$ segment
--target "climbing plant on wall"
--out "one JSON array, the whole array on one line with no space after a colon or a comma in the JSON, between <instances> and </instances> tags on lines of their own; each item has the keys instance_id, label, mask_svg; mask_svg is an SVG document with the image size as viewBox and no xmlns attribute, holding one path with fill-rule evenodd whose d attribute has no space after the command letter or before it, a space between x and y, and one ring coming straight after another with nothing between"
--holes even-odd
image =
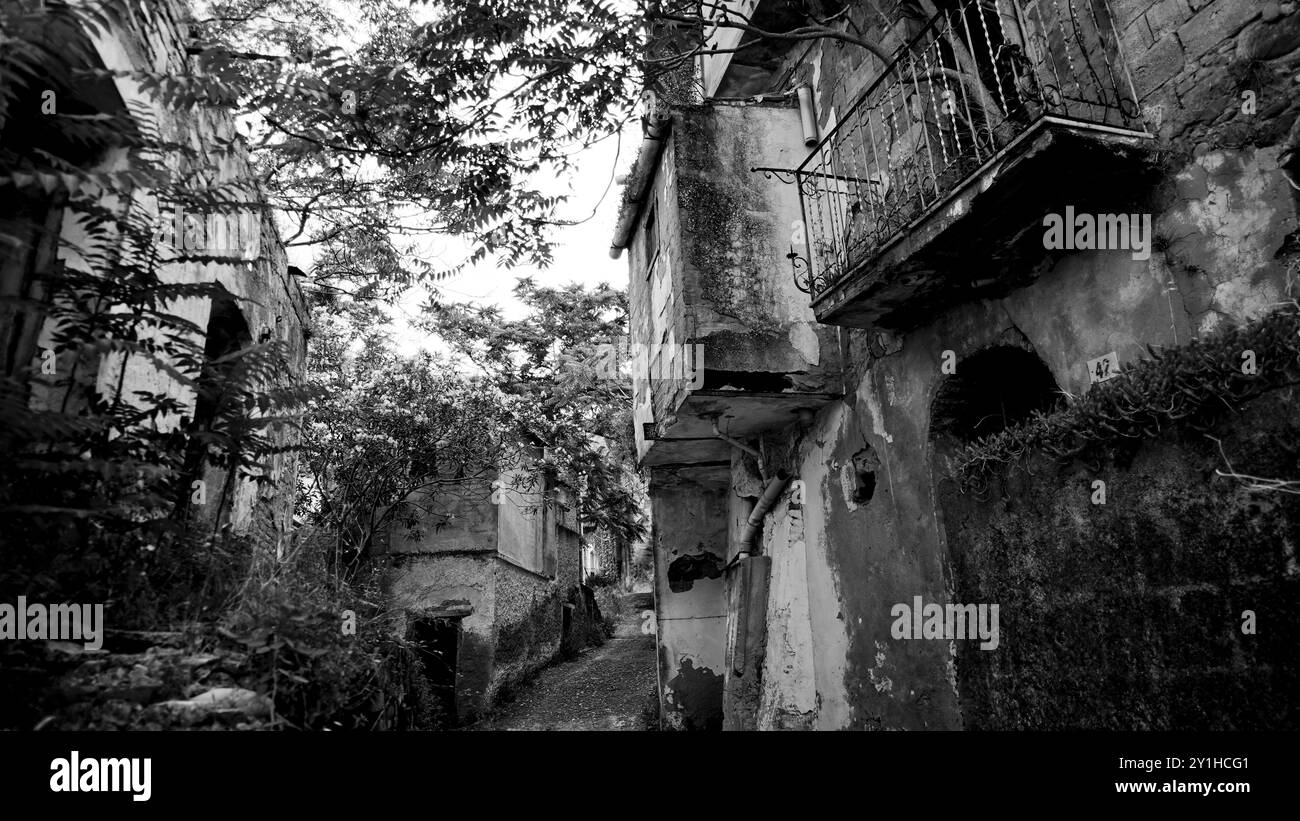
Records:
<instances>
[{"instance_id":1,"label":"climbing plant on wall","mask_svg":"<svg viewBox=\"0 0 1300 821\"><path fill-rule=\"evenodd\" d=\"M978 488L991 472L1016 464L1031 453L1043 453L1059 459L1087 458L1115 451L1177 429L1204 430L1213 420L1265 392L1300 383L1300 312L1291 304L1245 326L1223 330L1174 349L1149 349L1150 357L1130 364L1118 377L1098 385L1064 409L1050 413L1035 412L1032 418L965 447L950 459L949 473L964 488Z\"/></svg>"}]
</instances>

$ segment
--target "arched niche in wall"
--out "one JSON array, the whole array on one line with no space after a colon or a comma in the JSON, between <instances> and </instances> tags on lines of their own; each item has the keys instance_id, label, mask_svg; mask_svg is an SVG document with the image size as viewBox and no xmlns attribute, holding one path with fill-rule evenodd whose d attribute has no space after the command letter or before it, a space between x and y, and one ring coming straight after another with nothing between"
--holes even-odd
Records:
<instances>
[{"instance_id":1,"label":"arched niche in wall","mask_svg":"<svg viewBox=\"0 0 1300 821\"><path fill-rule=\"evenodd\" d=\"M239 376L240 359L231 355L252 345L251 331L235 297L223 289L223 293L212 300L206 331L203 369L197 384L194 415L184 428L189 437L178 490L177 513L179 517L215 521L231 502L233 484L229 470L209 462L208 441L217 429L223 413L231 411L231 403L238 399L232 389ZM203 481L201 505L196 502L195 481Z\"/></svg>"},{"instance_id":2,"label":"arched niche in wall","mask_svg":"<svg viewBox=\"0 0 1300 821\"><path fill-rule=\"evenodd\" d=\"M1014 345L1000 345L982 350L966 358L957 360L956 373L946 375L931 405L930 422L930 440L937 449L953 451L958 447L997 433L1029 418L1034 411L1048 412L1059 405L1062 395L1047 365L1033 352Z\"/></svg>"},{"instance_id":3,"label":"arched niche in wall","mask_svg":"<svg viewBox=\"0 0 1300 821\"><path fill-rule=\"evenodd\" d=\"M931 403L929 435L930 466L936 522L941 538L945 585L951 597L949 604L964 608L996 605L1005 598L1006 563L1017 558L999 549L989 550L990 543L1005 546L1001 533L989 524L1002 507L1016 502L994 488L983 491L960 488L948 474L951 458L963 448L1030 419L1035 412L1050 412L1061 405L1063 397L1047 365L1024 344L998 344L957 360L955 373L944 375ZM965 723L980 727L988 714L989 683L1001 676L1019 674L1015 654L1004 649L985 653L969 633L956 642L957 687ZM1003 614L1002 629L1011 629L1007 620L1022 614Z\"/></svg>"}]
</instances>

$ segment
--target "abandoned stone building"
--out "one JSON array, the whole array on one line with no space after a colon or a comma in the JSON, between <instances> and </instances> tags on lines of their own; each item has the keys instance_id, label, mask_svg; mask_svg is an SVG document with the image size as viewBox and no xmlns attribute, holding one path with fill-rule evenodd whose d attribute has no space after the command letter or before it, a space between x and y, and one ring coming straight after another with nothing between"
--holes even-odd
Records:
<instances>
[{"instance_id":1,"label":"abandoned stone building","mask_svg":"<svg viewBox=\"0 0 1300 821\"><path fill-rule=\"evenodd\" d=\"M55 323L49 319L51 275L72 270L106 279L121 276L131 253L155 253L158 278L167 286L219 283L218 297L183 295L163 301L158 310L194 324L207 357L215 359L259 342L280 341L279 377L289 380L303 373L309 320L303 294L290 268L275 224L264 208L230 111L216 107L167 105L146 83L146 77L191 75L195 69L186 48L186 6L173 0L145 4L121 4L120 13L98 17L62 9L30 23L45 27L45 57L32 71L33 82L7 91L0 115L0 144L9 150L0 196L0 294L8 298L0 307L5 392L35 408L74 412L90 403L135 402L142 391L176 399L180 408L151 422L163 433L187 419L200 426L211 412L193 386L177 380L168 363L100 339L97 346L57 346ZM296 486L294 455L277 453L269 460L266 483L243 481L198 457L192 466L194 482L206 490L189 498L190 516L254 537L269 550L280 551L291 537L293 502ZM160 170L211 191L236 192L234 209L193 212L146 184ZM122 233L117 244L87 227L109 221L78 206L88 200L152 234L153 240L129 250ZM143 138L191 149L161 154L161 169L141 165ZM77 120L100 118L116 124L109 133L78 127ZM269 433L274 444L285 444L293 434L287 427ZM32 164L42 156L47 167ZM30 4L35 16L42 4Z\"/></svg>"},{"instance_id":2,"label":"abandoned stone building","mask_svg":"<svg viewBox=\"0 0 1300 821\"><path fill-rule=\"evenodd\" d=\"M447 725L470 723L483 715L503 693L563 653L584 648L601 628L600 611L590 588L583 584L583 527L578 518L576 493L549 477L541 484L524 477L528 466L521 464L509 471L490 471L453 496L444 493L436 512L422 512L414 526L395 522L374 549L385 567L387 596L397 617L396 630L421 646L426 674Z\"/></svg>"},{"instance_id":3,"label":"abandoned stone building","mask_svg":"<svg viewBox=\"0 0 1300 821\"><path fill-rule=\"evenodd\" d=\"M611 253L628 252L632 338L650 347L634 381L638 457L650 475L660 696L664 726L695 729L1258 728L1300 726L1290 694L1300 685L1297 537L1297 404L1285 378L1238 396L1222 388L1295 371L1296 83L1300 81L1299 4L1245 0L887 0L821 4L842 38L763 39L807 23L800 2L728 0L728 14L751 27L705 26L708 49L656 88ZM660 367L699 345L704 357L690 368ZM1131 421L1147 396L1163 397L1138 428ZM969 615L968 632L953 635L952 610ZM934 610L949 620L930 630Z\"/></svg>"}]
</instances>

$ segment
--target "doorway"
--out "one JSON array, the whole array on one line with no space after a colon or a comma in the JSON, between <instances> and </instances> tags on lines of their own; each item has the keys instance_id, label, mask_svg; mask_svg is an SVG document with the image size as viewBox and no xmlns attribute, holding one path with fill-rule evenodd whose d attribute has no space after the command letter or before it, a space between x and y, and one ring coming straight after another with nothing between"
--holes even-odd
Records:
<instances>
[{"instance_id":1,"label":"doorway","mask_svg":"<svg viewBox=\"0 0 1300 821\"><path fill-rule=\"evenodd\" d=\"M417 655L423 666L425 678L433 697L433 708L437 712L439 722L443 727L450 728L457 725L456 686L461 629L460 618L423 618L413 622L410 629L409 639L415 644Z\"/></svg>"}]
</instances>

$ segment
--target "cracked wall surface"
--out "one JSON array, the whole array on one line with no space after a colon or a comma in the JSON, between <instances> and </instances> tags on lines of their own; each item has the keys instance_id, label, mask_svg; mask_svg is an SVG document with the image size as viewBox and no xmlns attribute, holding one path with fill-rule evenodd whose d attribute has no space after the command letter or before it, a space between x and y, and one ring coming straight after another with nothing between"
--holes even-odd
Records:
<instances>
[{"instance_id":1,"label":"cracked wall surface","mask_svg":"<svg viewBox=\"0 0 1300 821\"><path fill-rule=\"evenodd\" d=\"M655 601L662 725L667 729L721 729L727 607L726 586L720 575L701 574L688 585L669 583L669 565L683 556L711 566L722 566L727 557L727 520L724 490L729 469L724 466L654 469L651 480L652 538L656 558Z\"/></svg>"}]
</instances>

